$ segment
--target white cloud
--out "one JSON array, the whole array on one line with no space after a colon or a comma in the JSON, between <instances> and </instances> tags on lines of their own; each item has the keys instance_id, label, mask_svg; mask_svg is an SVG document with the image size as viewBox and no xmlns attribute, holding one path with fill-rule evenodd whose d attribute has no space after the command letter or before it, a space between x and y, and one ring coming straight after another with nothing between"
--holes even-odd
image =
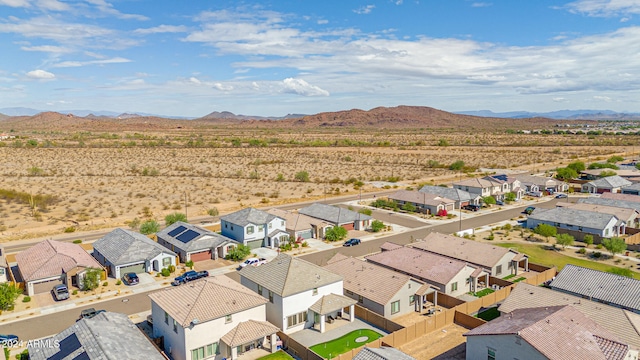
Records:
<instances>
[{"instance_id":1,"label":"white cloud","mask_svg":"<svg viewBox=\"0 0 640 360\"><path fill-rule=\"evenodd\" d=\"M284 93L290 93L305 96L329 96L329 92L316 86L311 85L302 79L287 78L282 81Z\"/></svg>"},{"instance_id":2,"label":"white cloud","mask_svg":"<svg viewBox=\"0 0 640 360\"><path fill-rule=\"evenodd\" d=\"M329 22L329 21L325 19L321 19L317 21L317 24L321 25L328 24Z\"/></svg>"},{"instance_id":3,"label":"white cloud","mask_svg":"<svg viewBox=\"0 0 640 360\"><path fill-rule=\"evenodd\" d=\"M125 14L112 7L114 6L104 0L85 0L86 2L91 4L95 6L101 13L105 15L112 16L122 19L129 20L134 20L145 21L150 19L146 16L135 14Z\"/></svg>"},{"instance_id":4,"label":"white cloud","mask_svg":"<svg viewBox=\"0 0 640 360\"><path fill-rule=\"evenodd\" d=\"M43 70L37 69L39 70L34 70L26 73L27 77L32 78L30 79L47 80L51 80L55 78L54 74Z\"/></svg>"},{"instance_id":5,"label":"white cloud","mask_svg":"<svg viewBox=\"0 0 640 360\"><path fill-rule=\"evenodd\" d=\"M30 7L30 4L28 0L0 0L0 6L5 5L3 6L16 7Z\"/></svg>"},{"instance_id":6,"label":"white cloud","mask_svg":"<svg viewBox=\"0 0 640 360\"><path fill-rule=\"evenodd\" d=\"M41 9L55 11L67 11L71 9L69 5L65 3L61 2L57 0L38 0L37 3L37 7Z\"/></svg>"},{"instance_id":7,"label":"white cloud","mask_svg":"<svg viewBox=\"0 0 640 360\"><path fill-rule=\"evenodd\" d=\"M21 47L21 50L26 51L48 52L51 53L59 53L59 54L72 52L73 50L69 49L69 48L57 46L49 45L43 45L41 46L25 46Z\"/></svg>"},{"instance_id":8,"label":"white cloud","mask_svg":"<svg viewBox=\"0 0 640 360\"><path fill-rule=\"evenodd\" d=\"M101 60L81 61L64 61L59 63L53 64L53 67L60 68L74 67L78 67L92 65L100 65L118 63L127 63L132 61L125 58L118 57L114 58Z\"/></svg>"},{"instance_id":9,"label":"white cloud","mask_svg":"<svg viewBox=\"0 0 640 360\"><path fill-rule=\"evenodd\" d=\"M611 102L613 100L610 97L606 96L593 96L593 99L599 101L607 102Z\"/></svg>"},{"instance_id":10,"label":"white cloud","mask_svg":"<svg viewBox=\"0 0 640 360\"><path fill-rule=\"evenodd\" d=\"M367 5L353 10L354 13L359 14L368 14L372 12L375 7L375 5Z\"/></svg>"},{"instance_id":11,"label":"white cloud","mask_svg":"<svg viewBox=\"0 0 640 360\"><path fill-rule=\"evenodd\" d=\"M640 14L640 1L636 0L578 0L565 5L568 10L574 13L581 13L589 16L598 17L610 17L633 14Z\"/></svg>"},{"instance_id":12,"label":"white cloud","mask_svg":"<svg viewBox=\"0 0 640 360\"><path fill-rule=\"evenodd\" d=\"M223 84L218 82L218 83L211 84L213 88L218 90L227 92L230 91L231 91L235 88L232 86Z\"/></svg>"},{"instance_id":13,"label":"white cloud","mask_svg":"<svg viewBox=\"0 0 640 360\"><path fill-rule=\"evenodd\" d=\"M568 99L567 99L563 97L554 97L552 100L555 102L564 103L568 102Z\"/></svg>"},{"instance_id":14,"label":"white cloud","mask_svg":"<svg viewBox=\"0 0 640 360\"><path fill-rule=\"evenodd\" d=\"M403 4L403 0L396 0L395 3L397 5L401 5Z\"/></svg>"},{"instance_id":15,"label":"white cloud","mask_svg":"<svg viewBox=\"0 0 640 360\"><path fill-rule=\"evenodd\" d=\"M160 25L155 27L149 28L143 28L134 30L134 33L144 35L148 34L165 33L177 33L186 32L187 30L186 26L180 25L181 26L167 25Z\"/></svg>"},{"instance_id":16,"label":"white cloud","mask_svg":"<svg viewBox=\"0 0 640 360\"><path fill-rule=\"evenodd\" d=\"M489 7L493 5L492 3L482 2L475 2L470 6L475 7Z\"/></svg>"}]
</instances>

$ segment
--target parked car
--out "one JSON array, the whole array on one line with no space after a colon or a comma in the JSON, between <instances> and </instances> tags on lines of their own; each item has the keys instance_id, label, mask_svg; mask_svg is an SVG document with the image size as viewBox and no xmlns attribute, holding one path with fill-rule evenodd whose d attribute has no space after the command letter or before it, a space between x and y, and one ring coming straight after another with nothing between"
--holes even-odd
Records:
<instances>
[{"instance_id":1,"label":"parked car","mask_svg":"<svg viewBox=\"0 0 640 360\"><path fill-rule=\"evenodd\" d=\"M534 208L536 207L530 206L526 208L525 209L523 212L528 215L529 215L536 209Z\"/></svg>"},{"instance_id":2,"label":"parked car","mask_svg":"<svg viewBox=\"0 0 640 360\"><path fill-rule=\"evenodd\" d=\"M84 319L90 319L101 313L106 312L106 310L97 310L93 308L87 308L89 309L82 310L79 318L78 321Z\"/></svg>"},{"instance_id":3,"label":"parked car","mask_svg":"<svg viewBox=\"0 0 640 360\"><path fill-rule=\"evenodd\" d=\"M198 272L193 270L186 272L180 276L176 277L172 283L172 285L176 286L195 280L206 277L210 276L209 275L208 271L202 271Z\"/></svg>"},{"instance_id":4,"label":"parked car","mask_svg":"<svg viewBox=\"0 0 640 360\"><path fill-rule=\"evenodd\" d=\"M462 209L470 211L476 211L480 210L480 206L478 205L473 204L469 204L464 206L463 205Z\"/></svg>"},{"instance_id":5,"label":"parked car","mask_svg":"<svg viewBox=\"0 0 640 360\"><path fill-rule=\"evenodd\" d=\"M69 299L70 294L69 293L67 286L63 284L59 284L54 286L52 290L52 294L54 298L56 301L60 301Z\"/></svg>"},{"instance_id":6,"label":"parked car","mask_svg":"<svg viewBox=\"0 0 640 360\"><path fill-rule=\"evenodd\" d=\"M568 198L568 195L563 193L559 193L554 197L558 199Z\"/></svg>"},{"instance_id":7,"label":"parked car","mask_svg":"<svg viewBox=\"0 0 640 360\"><path fill-rule=\"evenodd\" d=\"M0 334L0 346L4 347L13 348L18 344L19 340L18 336L11 334Z\"/></svg>"},{"instance_id":8,"label":"parked car","mask_svg":"<svg viewBox=\"0 0 640 360\"><path fill-rule=\"evenodd\" d=\"M259 266L267 263L267 260L264 258L249 258L239 265L240 268L243 268L247 266Z\"/></svg>"},{"instance_id":9,"label":"parked car","mask_svg":"<svg viewBox=\"0 0 640 360\"><path fill-rule=\"evenodd\" d=\"M122 279L125 284L130 286L135 285L139 283L139 278L136 273L126 273L123 277Z\"/></svg>"},{"instance_id":10,"label":"parked car","mask_svg":"<svg viewBox=\"0 0 640 360\"><path fill-rule=\"evenodd\" d=\"M539 191L528 191L530 192L526 192L526 195L534 197L542 197L543 195L543 193Z\"/></svg>"},{"instance_id":11,"label":"parked car","mask_svg":"<svg viewBox=\"0 0 640 360\"><path fill-rule=\"evenodd\" d=\"M504 206L504 201L500 200L496 200L496 205L503 206Z\"/></svg>"},{"instance_id":12,"label":"parked car","mask_svg":"<svg viewBox=\"0 0 640 360\"><path fill-rule=\"evenodd\" d=\"M361 242L361 240L356 238L352 238L344 242L343 246L349 247L352 246L359 245Z\"/></svg>"}]
</instances>

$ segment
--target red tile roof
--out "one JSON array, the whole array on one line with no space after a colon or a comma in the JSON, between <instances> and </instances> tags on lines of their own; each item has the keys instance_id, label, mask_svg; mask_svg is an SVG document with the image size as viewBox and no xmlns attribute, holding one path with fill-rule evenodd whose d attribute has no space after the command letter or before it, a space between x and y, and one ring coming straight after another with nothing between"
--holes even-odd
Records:
<instances>
[{"instance_id":1,"label":"red tile roof","mask_svg":"<svg viewBox=\"0 0 640 360\"><path fill-rule=\"evenodd\" d=\"M51 240L45 240L16 255L16 261L24 281L30 281L58 276L71 270L77 267L90 267L103 269L101 265L79 245L70 243Z\"/></svg>"}]
</instances>

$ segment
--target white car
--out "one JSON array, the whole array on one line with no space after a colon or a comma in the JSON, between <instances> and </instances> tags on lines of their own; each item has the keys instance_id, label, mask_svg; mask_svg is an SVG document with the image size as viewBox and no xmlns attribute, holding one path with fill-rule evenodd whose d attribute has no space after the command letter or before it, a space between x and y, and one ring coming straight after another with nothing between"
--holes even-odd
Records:
<instances>
[{"instance_id":1,"label":"white car","mask_svg":"<svg viewBox=\"0 0 640 360\"><path fill-rule=\"evenodd\" d=\"M251 266L258 266L267 263L267 260L263 258L249 258L242 263L240 264L240 268L243 268L250 265Z\"/></svg>"}]
</instances>

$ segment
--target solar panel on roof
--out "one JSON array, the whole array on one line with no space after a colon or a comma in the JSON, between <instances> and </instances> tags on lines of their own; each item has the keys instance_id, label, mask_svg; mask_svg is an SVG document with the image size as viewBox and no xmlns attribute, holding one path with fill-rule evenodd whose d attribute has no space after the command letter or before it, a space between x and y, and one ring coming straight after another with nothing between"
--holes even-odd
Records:
<instances>
[{"instance_id":1,"label":"solar panel on roof","mask_svg":"<svg viewBox=\"0 0 640 360\"><path fill-rule=\"evenodd\" d=\"M182 226L180 226L176 228L168 233L169 236L174 237L179 234L186 230L186 227Z\"/></svg>"},{"instance_id":2,"label":"solar panel on roof","mask_svg":"<svg viewBox=\"0 0 640 360\"><path fill-rule=\"evenodd\" d=\"M60 341L59 346L59 351L55 354L47 358L47 360L61 360L65 358L81 347L81 345L75 333L73 333Z\"/></svg>"},{"instance_id":3,"label":"solar panel on roof","mask_svg":"<svg viewBox=\"0 0 640 360\"><path fill-rule=\"evenodd\" d=\"M505 174L501 174L499 175L493 175L492 177L496 179L502 180L503 181L507 181L507 175Z\"/></svg>"},{"instance_id":4,"label":"solar panel on roof","mask_svg":"<svg viewBox=\"0 0 640 360\"><path fill-rule=\"evenodd\" d=\"M91 360L87 352L82 352L82 353L73 358L73 360Z\"/></svg>"},{"instance_id":5,"label":"solar panel on roof","mask_svg":"<svg viewBox=\"0 0 640 360\"><path fill-rule=\"evenodd\" d=\"M186 243L192 240L200 235L201 234L197 232L192 230L188 230L183 233L179 235L176 239L184 243Z\"/></svg>"}]
</instances>

